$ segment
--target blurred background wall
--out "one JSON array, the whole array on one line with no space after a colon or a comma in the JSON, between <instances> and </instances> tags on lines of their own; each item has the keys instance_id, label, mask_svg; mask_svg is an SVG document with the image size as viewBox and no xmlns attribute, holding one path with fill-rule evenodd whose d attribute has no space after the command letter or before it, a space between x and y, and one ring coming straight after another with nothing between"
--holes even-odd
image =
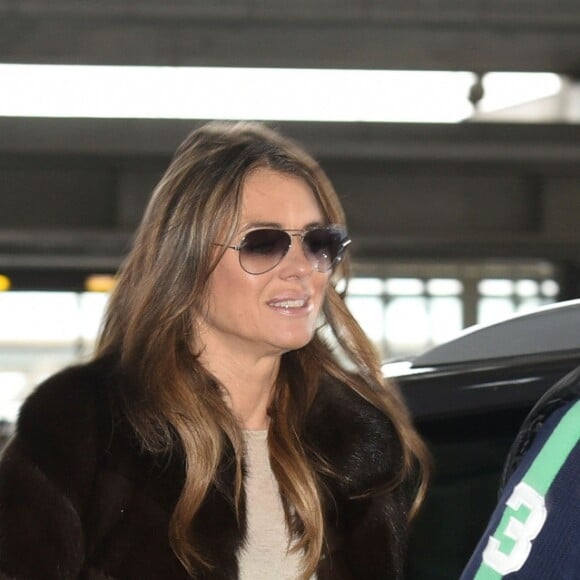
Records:
<instances>
[{"instance_id":1,"label":"blurred background wall","mask_svg":"<svg viewBox=\"0 0 580 580\"><path fill-rule=\"evenodd\" d=\"M574 0L387 0L261 0L194 1L190 0L55 0L51 2L0 0L0 417L11 423L22 399L40 379L70 361L89 356L116 269L127 250L149 194L181 139L208 117L196 104L202 96L228 105L239 101L242 75L255 68L267 73L255 87L253 118L264 119L302 142L321 161L342 197L354 243L355 277L349 291L349 304L385 359L412 355L455 334L470 324L494 321L541 304L580 296L580 127L580 5ZM419 76L403 96L402 81L346 81L326 98L327 105L342 98L352 115L346 120L311 117L290 119L268 113L272 87L292 101L316 102L315 87L325 84L328 71L416 72L443 71L467 75L468 83L447 98L435 77ZM218 91L203 81L165 93L161 115L149 117L131 112L164 81L155 81L137 97L114 84L94 83L98 69L80 66L212 68L225 74L227 90ZM524 90L527 77L493 77L493 73L551 73L553 87L547 94ZM190 107L185 119L172 116L169 105L175 93L184 93ZM286 81L277 73L289 69L306 69L318 83ZM106 101L125 107L121 113L86 113ZM513 99L485 106L498 86ZM393 98L401 94L413 112L398 114ZM51 77L51 65L71 66L66 77ZM63 102L66 94L73 103L51 113L52 100ZM379 112L370 120L364 118L371 102ZM452 120L440 121L445 104Z\"/></svg>"}]
</instances>

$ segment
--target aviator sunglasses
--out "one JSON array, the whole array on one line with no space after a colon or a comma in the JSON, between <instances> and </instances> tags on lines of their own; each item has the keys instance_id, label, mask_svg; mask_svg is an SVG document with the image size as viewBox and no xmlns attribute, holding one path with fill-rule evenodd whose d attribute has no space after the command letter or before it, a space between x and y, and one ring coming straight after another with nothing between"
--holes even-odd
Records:
<instances>
[{"instance_id":1,"label":"aviator sunglasses","mask_svg":"<svg viewBox=\"0 0 580 580\"><path fill-rule=\"evenodd\" d=\"M240 265L245 272L254 275L266 273L276 267L286 255L291 247L293 238L297 237L301 239L304 254L317 272L326 273L332 270L341 260L345 250L351 242L344 227L339 225L328 225L315 227L303 230L268 228L261 228L250 231L242 239L239 245L232 245L216 244L238 251Z\"/></svg>"}]
</instances>

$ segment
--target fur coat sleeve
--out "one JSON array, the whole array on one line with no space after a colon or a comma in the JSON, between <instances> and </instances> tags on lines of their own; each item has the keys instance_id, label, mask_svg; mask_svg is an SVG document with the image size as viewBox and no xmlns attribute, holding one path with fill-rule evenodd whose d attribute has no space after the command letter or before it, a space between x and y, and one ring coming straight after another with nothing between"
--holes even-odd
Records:
<instances>
[{"instance_id":1,"label":"fur coat sleeve","mask_svg":"<svg viewBox=\"0 0 580 580\"><path fill-rule=\"evenodd\" d=\"M321 385L317 398L308 419L305 438L332 466L338 477L325 478L326 500L325 527L327 546L318 573L319 580L398 580L404 578L404 560L407 530L407 518L410 496L399 486L392 490L388 479L400 465L401 447L392 425L383 414L351 390L339 383L330 382Z\"/></svg>"},{"instance_id":2,"label":"fur coat sleeve","mask_svg":"<svg viewBox=\"0 0 580 580\"><path fill-rule=\"evenodd\" d=\"M15 436L4 451L0 466L0 580L164 580L185 580L190 578L171 550L168 539L169 521L183 483L183 465L178 452L169 457L154 457L142 451L125 422L112 413L110 391L118 386L118 378L109 364L100 361L69 369L49 379L27 400L21 411ZM391 423L377 410L345 386L330 381L322 385L304 430L304 445L331 464L336 476L322 476L326 542L317 574L318 580L400 580L403 576L407 500L400 487L391 491L385 486L400 457L400 446ZM198 571L197 579L234 580L238 578L237 554L244 541L244 522L238 522L231 499L233 492L232 458L224 456L215 487L211 488L192 525L203 549L217 564L211 572Z\"/></svg>"},{"instance_id":3,"label":"fur coat sleeve","mask_svg":"<svg viewBox=\"0 0 580 580\"><path fill-rule=\"evenodd\" d=\"M4 450L0 472L0 570L9 578L77 578L85 563L86 549L83 527L83 513L95 479L99 452L99 417L103 412L102 404L97 400L90 373L85 377L77 371L81 393L57 387L63 381L67 381L66 373L54 378L30 397L21 410L16 435Z\"/></svg>"}]
</instances>

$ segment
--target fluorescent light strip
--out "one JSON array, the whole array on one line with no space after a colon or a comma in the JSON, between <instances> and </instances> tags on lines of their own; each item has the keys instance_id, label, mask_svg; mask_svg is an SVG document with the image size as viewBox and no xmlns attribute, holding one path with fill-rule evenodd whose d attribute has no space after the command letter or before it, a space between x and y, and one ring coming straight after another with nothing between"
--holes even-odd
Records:
<instances>
[{"instance_id":1,"label":"fluorescent light strip","mask_svg":"<svg viewBox=\"0 0 580 580\"><path fill-rule=\"evenodd\" d=\"M474 78L470 72L345 70L232 68L202 67L188 68L154 67L26 65L0 64L0 116L34 117L149 118L197 119L245 119L264 120L374 122L457 122L471 115L471 107L465 98Z\"/></svg>"},{"instance_id":2,"label":"fluorescent light strip","mask_svg":"<svg viewBox=\"0 0 580 580\"><path fill-rule=\"evenodd\" d=\"M458 122L470 117L474 109L466 97L476 77L471 72L240 68L203 67L151 67L0 64L0 116L21 117L201 119L239 119L305 121L383 122ZM480 105L481 110L493 110L503 106L513 106L529 100L557 93L562 83L557 75L547 73L527 74L493 73L483 77L486 94Z\"/></svg>"},{"instance_id":3,"label":"fluorescent light strip","mask_svg":"<svg viewBox=\"0 0 580 580\"><path fill-rule=\"evenodd\" d=\"M563 83L561 77L553 73L518 73L496 72L486 74L483 78L484 97L481 102L480 107L481 112L492 112L520 105L524 103L556 95L563 89Z\"/></svg>"}]
</instances>

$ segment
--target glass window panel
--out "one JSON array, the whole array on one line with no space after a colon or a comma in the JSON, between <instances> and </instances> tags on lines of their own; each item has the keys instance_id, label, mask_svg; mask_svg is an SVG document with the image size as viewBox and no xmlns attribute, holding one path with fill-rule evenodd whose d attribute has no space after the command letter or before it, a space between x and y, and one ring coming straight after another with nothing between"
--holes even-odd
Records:
<instances>
[{"instance_id":1,"label":"glass window panel","mask_svg":"<svg viewBox=\"0 0 580 580\"><path fill-rule=\"evenodd\" d=\"M479 293L483 296L511 296L514 292L514 283L512 280L504 279L484 279L479 282L478 287Z\"/></svg>"},{"instance_id":2,"label":"glass window panel","mask_svg":"<svg viewBox=\"0 0 580 580\"><path fill-rule=\"evenodd\" d=\"M78 317L78 307L77 294L70 292L7 292L0 295L0 340L4 341L69 342L76 340L79 336L80 329Z\"/></svg>"},{"instance_id":3,"label":"glass window panel","mask_svg":"<svg viewBox=\"0 0 580 580\"><path fill-rule=\"evenodd\" d=\"M517 309L517 313L523 313L531 311L536 309L546 303L545 299L535 296L534 297L530 297L522 299L519 303Z\"/></svg>"},{"instance_id":4,"label":"glass window panel","mask_svg":"<svg viewBox=\"0 0 580 580\"><path fill-rule=\"evenodd\" d=\"M539 295L539 285L537 281L528 279L519 280L515 283L516 295L523 297L531 297Z\"/></svg>"},{"instance_id":5,"label":"glass window panel","mask_svg":"<svg viewBox=\"0 0 580 580\"><path fill-rule=\"evenodd\" d=\"M86 357L92 350L104 307L108 298L107 294L63 292L12 292L0 293L0 417L8 421L14 420L22 402L35 386L48 376L66 366Z\"/></svg>"},{"instance_id":6,"label":"glass window panel","mask_svg":"<svg viewBox=\"0 0 580 580\"><path fill-rule=\"evenodd\" d=\"M383 303L381 299L377 297L369 297L349 296L346 300L347 305L355 318L361 326L369 338L374 342L378 344L382 343L383 333Z\"/></svg>"},{"instance_id":7,"label":"glass window panel","mask_svg":"<svg viewBox=\"0 0 580 580\"><path fill-rule=\"evenodd\" d=\"M541 283L541 291L544 296L552 298L556 298L560 290L558 283L553 280L549 279L545 280Z\"/></svg>"},{"instance_id":8,"label":"glass window panel","mask_svg":"<svg viewBox=\"0 0 580 580\"><path fill-rule=\"evenodd\" d=\"M484 297L479 300L478 307L477 320L479 324L490 324L507 318L514 314L514 305L511 299L499 297Z\"/></svg>"},{"instance_id":9,"label":"glass window panel","mask_svg":"<svg viewBox=\"0 0 580 580\"><path fill-rule=\"evenodd\" d=\"M395 296L404 296L421 295L424 291L424 283L422 280L414 278L392 278L385 281L385 289L388 294Z\"/></svg>"},{"instance_id":10,"label":"glass window panel","mask_svg":"<svg viewBox=\"0 0 580 580\"><path fill-rule=\"evenodd\" d=\"M429 321L427 303L427 299L423 297L398 297L391 300L386 308L385 317L385 335L389 348L389 355L394 356L420 352L429 342Z\"/></svg>"},{"instance_id":11,"label":"glass window panel","mask_svg":"<svg viewBox=\"0 0 580 580\"><path fill-rule=\"evenodd\" d=\"M463 327L463 308L461 299L457 297L437 297L430 300L431 342L437 344L451 339L459 334Z\"/></svg>"},{"instance_id":12,"label":"glass window panel","mask_svg":"<svg viewBox=\"0 0 580 580\"><path fill-rule=\"evenodd\" d=\"M383 292L383 280L376 278L354 278L350 280L348 287L348 294L369 295L381 295Z\"/></svg>"},{"instance_id":13,"label":"glass window panel","mask_svg":"<svg viewBox=\"0 0 580 580\"><path fill-rule=\"evenodd\" d=\"M96 292L87 292L80 295L80 318L81 334L84 339L92 343L96 340L107 303L108 303L109 294Z\"/></svg>"},{"instance_id":14,"label":"glass window panel","mask_svg":"<svg viewBox=\"0 0 580 580\"><path fill-rule=\"evenodd\" d=\"M0 371L0 421L15 422L22 401L29 391L27 378L25 374L20 372L4 371Z\"/></svg>"},{"instance_id":15,"label":"glass window panel","mask_svg":"<svg viewBox=\"0 0 580 580\"><path fill-rule=\"evenodd\" d=\"M460 280L449 278L434 278L427 281L427 290L430 295L437 296L453 296L461 294L463 290L463 285Z\"/></svg>"}]
</instances>

